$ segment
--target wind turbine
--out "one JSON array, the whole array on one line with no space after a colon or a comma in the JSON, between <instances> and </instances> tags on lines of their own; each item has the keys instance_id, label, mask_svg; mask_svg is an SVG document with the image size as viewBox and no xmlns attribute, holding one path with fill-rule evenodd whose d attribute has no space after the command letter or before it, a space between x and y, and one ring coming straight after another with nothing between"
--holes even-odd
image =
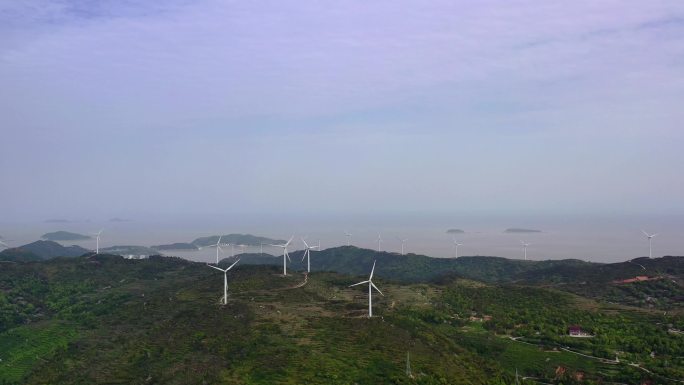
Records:
<instances>
[{"instance_id":1,"label":"wind turbine","mask_svg":"<svg viewBox=\"0 0 684 385\"><path fill-rule=\"evenodd\" d=\"M377 251L380 252L381 250L381 245L382 239L380 234L378 234L377 243L378 241L378 246Z\"/></svg>"},{"instance_id":2,"label":"wind turbine","mask_svg":"<svg viewBox=\"0 0 684 385\"><path fill-rule=\"evenodd\" d=\"M377 290L380 294L384 296L380 290L376 287L372 281L372 279L376 262L375 260L368 280L357 283L349 286L350 287L351 287L363 284L368 283L369 306L369 310L368 317L371 318L372 316L372 289L373 289Z\"/></svg>"},{"instance_id":3,"label":"wind turbine","mask_svg":"<svg viewBox=\"0 0 684 385\"><path fill-rule=\"evenodd\" d=\"M403 238L398 238L398 239L401 243L401 255L404 255L404 247L405 243L408 239L407 238L401 239Z\"/></svg>"},{"instance_id":4,"label":"wind turbine","mask_svg":"<svg viewBox=\"0 0 684 385\"><path fill-rule=\"evenodd\" d=\"M241 251L240 253L243 254L245 254L245 251L247 247L247 245L242 244L237 246L240 247Z\"/></svg>"},{"instance_id":5,"label":"wind turbine","mask_svg":"<svg viewBox=\"0 0 684 385\"><path fill-rule=\"evenodd\" d=\"M350 242L352 234L346 231L345 232L345 236L347 239L347 246L350 246Z\"/></svg>"},{"instance_id":6,"label":"wind turbine","mask_svg":"<svg viewBox=\"0 0 684 385\"><path fill-rule=\"evenodd\" d=\"M279 245L272 245L274 244L270 245L276 247L281 247L283 250L283 275L286 276L286 272L287 272L286 268L287 264L287 260L291 261L287 249L293 239L293 235L285 244Z\"/></svg>"},{"instance_id":7,"label":"wind turbine","mask_svg":"<svg viewBox=\"0 0 684 385\"><path fill-rule=\"evenodd\" d=\"M218 266L219 260L219 252L224 250L220 247L221 245L221 240L222 236L219 236L219 238L216 244L209 245L206 247L216 247L216 263Z\"/></svg>"},{"instance_id":8,"label":"wind turbine","mask_svg":"<svg viewBox=\"0 0 684 385\"><path fill-rule=\"evenodd\" d=\"M91 234L96 236L96 254L99 254L99 244L100 236L104 229L101 229L100 231L96 233L93 233Z\"/></svg>"},{"instance_id":9,"label":"wind turbine","mask_svg":"<svg viewBox=\"0 0 684 385\"><path fill-rule=\"evenodd\" d=\"M216 266L214 266L207 264L207 266L223 272L224 274L224 289L223 304L226 305L227 303L227 272L239 262L239 259L236 261L226 269L222 269Z\"/></svg>"},{"instance_id":10,"label":"wind turbine","mask_svg":"<svg viewBox=\"0 0 684 385\"><path fill-rule=\"evenodd\" d=\"M6 243L1 240L0 241L0 247L9 248L11 247Z\"/></svg>"},{"instance_id":11,"label":"wind turbine","mask_svg":"<svg viewBox=\"0 0 684 385\"><path fill-rule=\"evenodd\" d=\"M455 258L458 258L458 247L462 245L462 243L459 243L454 239L453 243L454 245Z\"/></svg>"},{"instance_id":12,"label":"wind turbine","mask_svg":"<svg viewBox=\"0 0 684 385\"><path fill-rule=\"evenodd\" d=\"M305 244L305 249L302 261L306 258L307 260L307 273L311 272L310 271L310 250L314 249L318 249L321 247L319 246L309 246L306 242L304 238L301 238L303 243Z\"/></svg>"},{"instance_id":13,"label":"wind turbine","mask_svg":"<svg viewBox=\"0 0 684 385\"><path fill-rule=\"evenodd\" d=\"M523 241L521 241L521 245L523 246L524 256L524 260L527 260L527 247L531 245L530 243L527 243Z\"/></svg>"},{"instance_id":14,"label":"wind turbine","mask_svg":"<svg viewBox=\"0 0 684 385\"><path fill-rule=\"evenodd\" d=\"M649 244L649 258L652 258L652 238L653 238L658 235L657 233L651 234L648 233L643 230L642 231L647 238L648 238Z\"/></svg>"}]
</instances>

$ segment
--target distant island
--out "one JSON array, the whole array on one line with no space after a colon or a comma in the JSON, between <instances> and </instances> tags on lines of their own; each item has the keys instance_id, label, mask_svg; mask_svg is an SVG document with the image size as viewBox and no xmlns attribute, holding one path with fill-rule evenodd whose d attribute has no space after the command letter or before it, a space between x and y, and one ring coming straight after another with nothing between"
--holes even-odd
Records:
<instances>
[{"instance_id":1,"label":"distant island","mask_svg":"<svg viewBox=\"0 0 684 385\"><path fill-rule=\"evenodd\" d=\"M91 239L91 237L86 235L64 231L57 231L55 232L48 233L41 235L41 239L52 241L65 241L86 240Z\"/></svg>"},{"instance_id":2,"label":"distant island","mask_svg":"<svg viewBox=\"0 0 684 385\"><path fill-rule=\"evenodd\" d=\"M516 228L509 228L504 231L506 233L540 233L543 231L534 229Z\"/></svg>"},{"instance_id":3,"label":"distant island","mask_svg":"<svg viewBox=\"0 0 684 385\"><path fill-rule=\"evenodd\" d=\"M273 239L265 237L248 234L230 234L221 236L221 244L228 244L250 246L256 246L272 244L281 244L286 242L286 240ZM201 237L196 239L189 243L180 242L176 243L151 246L152 249L159 250L196 250L200 248L216 244L219 239L219 234L207 237Z\"/></svg>"},{"instance_id":4,"label":"distant island","mask_svg":"<svg viewBox=\"0 0 684 385\"><path fill-rule=\"evenodd\" d=\"M460 234L465 233L464 231L460 229L456 229L452 228L447 230L446 233L451 234Z\"/></svg>"}]
</instances>

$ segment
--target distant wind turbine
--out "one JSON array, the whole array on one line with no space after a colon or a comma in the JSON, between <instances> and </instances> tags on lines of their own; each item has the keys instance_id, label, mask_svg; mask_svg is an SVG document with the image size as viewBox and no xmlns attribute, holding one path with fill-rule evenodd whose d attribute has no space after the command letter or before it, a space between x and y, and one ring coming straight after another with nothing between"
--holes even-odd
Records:
<instances>
[{"instance_id":1,"label":"distant wind turbine","mask_svg":"<svg viewBox=\"0 0 684 385\"><path fill-rule=\"evenodd\" d=\"M283 248L283 275L286 276L287 271L286 266L287 268L287 260L291 261L289 255L287 248L290 244L294 236L292 236L285 244L279 245L272 244L271 246Z\"/></svg>"},{"instance_id":2,"label":"distant wind turbine","mask_svg":"<svg viewBox=\"0 0 684 385\"><path fill-rule=\"evenodd\" d=\"M216 263L218 266L219 260L219 252L221 252L224 250L219 246L223 245L221 243L222 236L219 236L217 243L215 244L209 245L205 247L215 247L216 249Z\"/></svg>"},{"instance_id":3,"label":"distant wind turbine","mask_svg":"<svg viewBox=\"0 0 684 385\"><path fill-rule=\"evenodd\" d=\"M302 261L306 258L307 260L307 273L311 272L310 271L310 251L313 249L318 249L321 247L319 246L309 246L305 240L306 239L302 238L302 241L305 245L305 249Z\"/></svg>"},{"instance_id":4,"label":"distant wind turbine","mask_svg":"<svg viewBox=\"0 0 684 385\"><path fill-rule=\"evenodd\" d=\"M380 234L378 234L377 243L378 241L378 246L377 251L379 252L381 251L381 247L382 239Z\"/></svg>"},{"instance_id":5,"label":"distant wind turbine","mask_svg":"<svg viewBox=\"0 0 684 385\"><path fill-rule=\"evenodd\" d=\"M454 238L453 245L454 243L454 252L455 258L458 258L458 247L463 245L462 244L462 243L457 242Z\"/></svg>"},{"instance_id":6,"label":"distant wind turbine","mask_svg":"<svg viewBox=\"0 0 684 385\"><path fill-rule=\"evenodd\" d=\"M527 260L527 247L531 245L530 243L527 243L523 241L521 241L521 245L523 246L524 256L524 260Z\"/></svg>"},{"instance_id":7,"label":"distant wind turbine","mask_svg":"<svg viewBox=\"0 0 684 385\"><path fill-rule=\"evenodd\" d=\"M651 234L647 233L646 231L642 230L643 234L648 238L649 244L649 258L652 258L652 238L653 238L658 235L657 233Z\"/></svg>"},{"instance_id":8,"label":"distant wind turbine","mask_svg":"<svg viewBox=\"0 0 684 385\"><path fill-rule=\"evenodd\" d=\"M11 247L6 243L1 240L0 241L0 247L9 248Z\"/></svg>"},{"instance_id":9,"label":"distant wind turbine","mask_svg":"<svg viewBox=\"0 0 684 385\"><path fill-rule=\"evenodd\" d=\"M224 289L223 304L226 305L227 303L227 272L239 262L239 259L236 261L226 269L222 269L216 266L214 266L207 264L207 266L223 272L224 274Z\"/></svg>"},{"instance_id":10,"label":"distant wind turbine","mask_svg":"<svg viewBox=\"0 0 684 385\"><path fill-rule=\"evenodd\" d=\"M345 232L345 236L347 239L347 246L350 246L351 244L351 240L352 234L346 231Z\"/></svg>"},{"instance_id":11,"label":"distant wind turbine","mask_svg":"<svg viewBox=\"0 0 684 385\"><path fill-rule=\"evenodd\" d=\"M405 242L409 239L405 238L398 238L398 239L401 243L401 255L404 255L404 248Z\"/></svg>"},{"instance_id":12,"label":"distant wind turbine","mask_svg":"<svg viewBox=\"0 0 684 385\"><path fill-rule=\"evenodd\" d=\"M241 249L240 253L242 254L245 254L245 251L247 247L247 245L242 244L237 246Z\"/></svg>"},{"instance_id":13,"label":"distant wind turbine","mask_svg":"<svg viewBox=\"0 0 684 385\"><path fill-rule=\"evenodd\" d=\"M380 290L376 287L372 281L372 279L376 262L375 260L368 280L357 283L349 286L350 287L351 287L363 284L368 283L369 308L368 318L372 318L372 289L373 289L377 290L380 294L384 296Z\"/></svg>"},{"instance_id":14,"label":"distant wind turbine","mask_svg":"<svg viewBox=\"0 0 684 385\"><path fill-rule=\"evenodd\" d=\"M100 231L96 233L93 233L91 234L96 236L96 254L99 254L99 244L101 233L102 233L104 229L101 229Z\"/></svg>"}]
</instances>

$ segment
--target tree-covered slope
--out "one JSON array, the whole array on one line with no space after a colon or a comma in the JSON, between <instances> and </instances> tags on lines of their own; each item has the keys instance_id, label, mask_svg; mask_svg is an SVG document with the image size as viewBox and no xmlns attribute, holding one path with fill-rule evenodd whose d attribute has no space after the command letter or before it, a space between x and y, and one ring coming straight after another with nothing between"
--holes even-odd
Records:
<instances>
[{"instance_id":1,"label":"tree-covered slope","mask_svg":"<svg viewBox=\"0 0 684 385\"><path fill-rule=\"evenodd\" d=\"M224 306L218 303L223 291L223 274L202 264L173 258L153 257L148 260L126 260L117 256L102 255L79 258L60 258L38 262L7 264L0 271L0 377L8 383L45 384L151 384L513 384L516 368L522 375L552 384L572 383L572 377L581 373L588 381L636 384L649 380L667 385L676 383L668 379L681 374L684 363L675 355L682 347L679 337L668 332L668 327L684 328L681 318L614 307L601 309L593 302L544 288L490 285L458 279L446 285L397 283L377 277L376 282L385 295L374 295L374 319L367 319L367 293L364 287L348 287L360 277L321 272L280 276L280 266L254 266L238 264L229 274L229 302ZM598 336L592 340L569 340L561 335L570 323L579 323ZM619 350L622 363L613 363L604 359ZM411 375L406 375L406 353L410 351ZM559 349L570 345L572 352ZM525 338L518 342L508 336Z\"/></svg>"}]
</instances>

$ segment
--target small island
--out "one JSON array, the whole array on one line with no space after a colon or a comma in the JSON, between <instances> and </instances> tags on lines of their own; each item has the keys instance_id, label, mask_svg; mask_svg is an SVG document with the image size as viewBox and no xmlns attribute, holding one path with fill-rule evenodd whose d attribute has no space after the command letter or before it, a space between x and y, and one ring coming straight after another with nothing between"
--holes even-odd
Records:
<instances>
[{"instance_id":1,"label":"small island","mask_svg":"<svg viewBox=\"0 0 684 385\"><path fill-rule=\"evenodd\" d=\"M506 233L540 233L543 231L534 229L516 228L509 228L504 231Z\"/></svg>"},{"instance_id":2,"label":"small island","mask_svg":"<svg viewBox=\"0 0 684 385\"><path fill-rule=\"evenodd\" d=\"M57 231L55 232L47 233L42 235L41 238L42 239L50 241L66 241L87 240L92 238L86 235L64 231Z\"/></svg>"},{"instance_id":3,"label":"small island","mask_svg":"<svg viewBox=\"0 0 684 385\"><path fill-rule=\"evenodd\" d=\"M463 230L459 229L451 228L446 231L447 234L459 234L466 233Z\"/></svg>"}]
</instances>

